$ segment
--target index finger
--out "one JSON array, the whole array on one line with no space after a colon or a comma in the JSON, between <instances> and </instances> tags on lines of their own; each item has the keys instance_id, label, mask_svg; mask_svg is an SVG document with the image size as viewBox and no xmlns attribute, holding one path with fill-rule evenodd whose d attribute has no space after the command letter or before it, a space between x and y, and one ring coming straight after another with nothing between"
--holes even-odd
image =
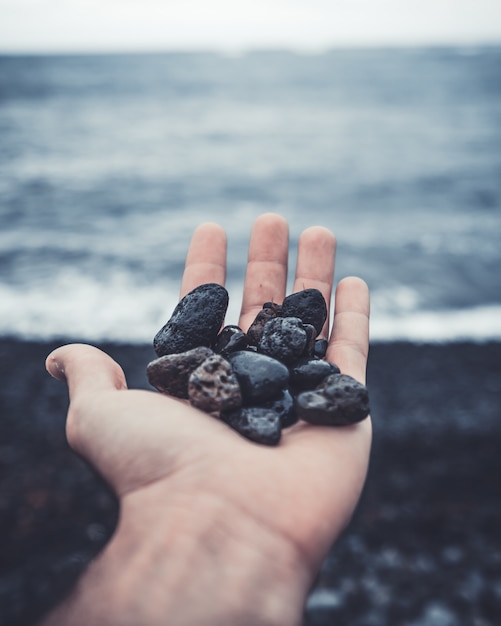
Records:
<instances>
[{"instance_id":1,"label":"index finger","mask_svg":"<svg viewBox=\"0 0 501 626\"><path fill-rule=\"evenodd\" d=\"M225 230L216 223L205 223L196 228L192 236L186 259L180 293L181 298L200 285L208 283L215 283L224 286L226 277L226 260L227 240Z\"/></svg>"}]
</instances>

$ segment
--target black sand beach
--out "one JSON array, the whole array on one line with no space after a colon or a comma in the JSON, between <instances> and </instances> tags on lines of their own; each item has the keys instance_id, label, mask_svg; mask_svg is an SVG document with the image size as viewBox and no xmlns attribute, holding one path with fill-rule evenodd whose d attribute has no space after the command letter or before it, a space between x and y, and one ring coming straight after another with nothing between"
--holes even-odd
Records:
<instances>
[{"instance_id":1,"label":"black sand beach","mask_svg":"<svg viewBox=\"0 0 501 626\"><path fill-rule=\"evenodd\" d=\"M309 601L304 625L397 626L493 626L501 623L501 343L429 345L390 343L371 346L368 383L371 395L375 433L370 472L364 494L350 527L328 556ZM54 345L4 340L0 342L1 391L0 396L0 623L4 626L31 626L70 588L90 559L101 549L112 532L117 518L116 502L100 479L68 449L63 433L67 400L65 386L51 379L44 371L44 358ZM123 365L131 387L147 387L143 368L153 355L151 347L101 346Z\"/></svg>"}]
</instances>

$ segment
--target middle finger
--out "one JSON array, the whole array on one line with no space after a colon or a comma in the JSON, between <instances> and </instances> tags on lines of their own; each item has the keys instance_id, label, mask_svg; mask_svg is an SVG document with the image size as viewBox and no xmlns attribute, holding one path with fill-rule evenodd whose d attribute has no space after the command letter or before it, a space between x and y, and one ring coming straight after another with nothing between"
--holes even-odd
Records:
<instances>
[{"instance_id":1,"label":"middle finger","mask_svg":"<svg viewBox=\"0 0 501 626\"><path fill-rule=\"evenodd\" d=\"M251 234L241 313L239 325L245 332L261 309L264 302L269 301L281 304L285 295L287 276L288 254L288 224L284 218L276 214L269 213L256 218Z\"/></svg>"}]
</instances>

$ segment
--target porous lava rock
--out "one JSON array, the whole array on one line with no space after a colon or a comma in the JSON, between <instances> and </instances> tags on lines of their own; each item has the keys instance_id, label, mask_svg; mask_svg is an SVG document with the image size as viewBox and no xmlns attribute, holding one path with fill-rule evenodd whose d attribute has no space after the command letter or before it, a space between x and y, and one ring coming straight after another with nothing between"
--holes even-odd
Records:
<instances>
[{"instance_id":1,"label":"porous lava rock","mask_svg":"<svg viewBox=\"0 0 501 626\"><path fill-rule=\"evenodd\" d=\"M343 426L359 422L366 418L369 413L368 393L366 387L348 375L342 374L334 374L327 377L315 390L302 392L295 397L296 411L298 418L317 425Z\"/></svg>"},{"instance_id":2,"label":"porous lava rock","mask_svg":"<svg viewBox=\"0 0 501 626\"><path fill-rule=\"evenodd\" d=\"M217 414L239 408L242 403L242 397L239 385L230 365L221 355L214 354L208 358L190 374L188 385L188 396L192 405L204 411Z\"/></svg>"},{"instance_id":3,"label":"porous lava rock","mask_svg":"<svg viewBox=\"0 0 501 626\"><path fill-rule=\"evenodd\" d=\"M151 385L161 392L180 398L188 399L188 381L192 372L203 363L206 359L214 354L213 350L204 346L200 346L188 351L176 354L171 354L160 357L150 362L147 366L147 376Z\"/></svg>"},{"instance_id":4,"label":"porous lava rock","mask_svg":"<svg viewBox=\"0 0 501 626\"><path fill-rule=\"evenodd\" d=\"M199 286L190 292L181 299L168 322L158 331L153 342L154 350L159 357L164 355L178 353L202 346L210 347L213 343L223 324L229 300L228 293L224 287L214 283L208 283Z\"/></svg>"},{"instance_id":5,"label":"porous lava rock","mask_svg":"<svg viewBox=\"0 0 501 626\"><path fill-rule=\"evenodd\" d=\"M238 351L227 356L240 385L244 404L258 404L277 397L287 386L289 379L289 372L286 366L275 359L265 355L248 351Z\"/></svg>"},{"instance_id":6,"label":"porous lava rock","mask_svg":"<svg viewBox=\"0 0 501 626\"><path fill-rule=\"evenodd\" d=\"M229 426L248 439L259 444L274 446L279 443L281 436L281 423L279 415L272 410L261 406L252 406L250 407L244 407L238 410L225 415L224 419Z\"/></svg>"},{"instance_id":7,"label":"porous lava rock","mask_svg":"<svg viewBox=\"0 0 501 626\"><path fill-rule=\"evenodd\" d=\"M322 294L318 289L310 288L291 294L284 299L281 312L283 317L298 317L305 324L312 324L316 330L316 337L320 334L327 317L327 308L325 300Z\"/></svg>"},{"instance_id":8,"label":"porous lava rock","mask_svg":"<svg viewBox=\"0 0 501 626\"><path fill-rule=\"evenodd\" d=\"M300 319L295 317L278 318L278 317L269 321L264 327L261 338L258 345L259 352L278 360L287 365L291 364L299 360L307 344L307 334Z\"/></svg>"}]
</instances>

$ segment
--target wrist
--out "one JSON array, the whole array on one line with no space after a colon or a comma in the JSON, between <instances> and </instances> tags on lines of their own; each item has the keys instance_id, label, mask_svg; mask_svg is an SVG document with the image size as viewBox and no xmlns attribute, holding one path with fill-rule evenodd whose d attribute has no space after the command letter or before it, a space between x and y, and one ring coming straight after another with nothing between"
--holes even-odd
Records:
<instances>
[{"instance_id":1,"label":"wrist","mask_svg":"<svg viewBox=\"0 0 501 626\"><path fill-rule=\"evenodd\" d=\"M219 626L224 623L233 626L293 626L301 624L304 604L310 581L300 557L288 541L241 512L229 509L227 504L207 494L178 497L174 503L170 498L168 510L163 504L166 494L154 493L162 487L155 485L128 495L122 501L120 524L114 537L101 556L84 575L74 596L72 610L61 622L49 622L48 626L63 624L94 626L138 626Z\"/></svg>"}]
</instances>

